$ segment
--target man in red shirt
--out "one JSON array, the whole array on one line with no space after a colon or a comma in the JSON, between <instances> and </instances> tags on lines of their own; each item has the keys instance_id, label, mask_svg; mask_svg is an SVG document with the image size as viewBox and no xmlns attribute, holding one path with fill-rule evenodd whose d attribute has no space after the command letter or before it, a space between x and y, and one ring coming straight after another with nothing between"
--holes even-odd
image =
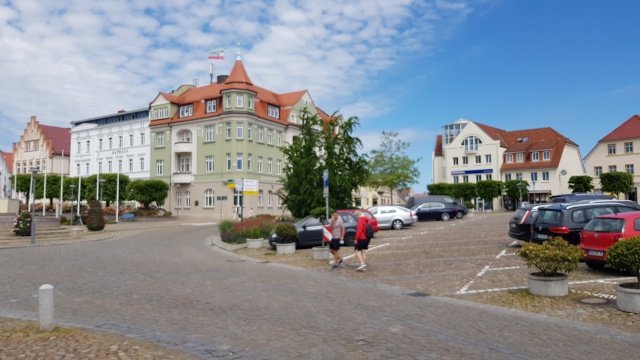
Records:
<instances>
[{"instance_id":1,"label":"man in red shirt","mask_svg":"<svg viewBox=\"0 0 640 360\"><path fill-rule=\"evenodd\" d=\"M370 239L366 235L366 225L368 221L367 217L358 210L355 214L358 220L356 231L355 242L355 254L360 263L360 265L355 269L358 271L365 271L367 267L366 262L366 251L368 247Z\"/></svg>"}]
</instances>

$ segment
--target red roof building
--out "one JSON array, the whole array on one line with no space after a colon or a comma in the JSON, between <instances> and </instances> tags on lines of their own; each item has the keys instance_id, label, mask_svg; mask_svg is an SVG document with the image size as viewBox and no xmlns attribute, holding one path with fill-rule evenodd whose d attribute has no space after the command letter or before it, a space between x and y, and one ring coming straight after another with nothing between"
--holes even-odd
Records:
<instances>
[{"instance_id":1,"label":"red roof building","mask_svg":"<svg viewBox=\"0 0 640 360\"><path fill-rule=\"evenodd\" d=\"M40 172L68 174L69 162L70 140L70 128L42 125L37 121L36 116L32 116L18 142L13 145L13 166L16 174L25 174L30 172L30 169L35 168Z\"/></svg>"}]
</instances>

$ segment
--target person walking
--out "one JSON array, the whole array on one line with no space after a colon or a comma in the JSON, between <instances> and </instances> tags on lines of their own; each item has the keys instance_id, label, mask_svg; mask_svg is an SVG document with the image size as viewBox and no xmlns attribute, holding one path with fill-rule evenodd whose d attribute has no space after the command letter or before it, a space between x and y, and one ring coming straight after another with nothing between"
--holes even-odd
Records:
<instances>
[{"instance_id":1,"label":"person walking","mask_svg":"<svg viewBox=\"0 0 640 360\"><path fill-rule=\"evenodd\" d=\"M332 269L338 268L343 262L343 260L340 255L340 249L341 245L344 241L346 230L344 222L338 213L334 212L332 215L329 226L331 234L331 239L329 245L330 251L334 258Z\"/></svg>"},{"instance_id":2,"label":"person walking","mask_svg":"<svg viewBox=\"0 0 640 360\"><path fill-rule=\"evenodd\" d=\"M368 218L360 211L356 211L355 214L358 220L356 231L355 242L354 247L356 256L360 264L356 269L358 271L365 271L367 267L366 262L366 251L368 247L370 239L366 236L366 226L368 222Z\"/></svg>"}]
</instances>

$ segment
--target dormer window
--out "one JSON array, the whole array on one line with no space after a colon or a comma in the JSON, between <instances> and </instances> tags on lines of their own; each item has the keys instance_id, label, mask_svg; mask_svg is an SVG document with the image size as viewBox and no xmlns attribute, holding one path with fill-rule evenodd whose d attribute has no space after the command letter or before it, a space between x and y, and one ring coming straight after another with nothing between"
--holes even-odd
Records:
<instances>
[{"instance_id":1,"label":"dormer window","mask_svg":"<svg viewBox=\"0 0 640 360\"><path fill-rule=\"evenodd\" d=\"M506 154L506 162L509 163L513 163L513 154L509 153L511 154Z\"/></svg>"},{"instance_id":2,"label":"dormer window","mask_svg":"<svg viewBox=\"0 0 640 360\"><path fill-rule=\"evenodd\" d=\"M169 108L165 106L163 107L151 109L150 118L153 119L160 119L169 117Z\"/></svg>"},{"instance_id":3,"label":"dormer window","mask_svg":"<svg viewBox=\"0 0 640 360\"><path fill-rule=\"evenodd\" d=\"M532 152L532 161L539 161L539 152Z\"/></svg>"},{"instance_id":4,"label":"dormer window","mask_svg":"<svg viewBox=\"0 0 640 360\"><path fill-rule=\"evenodd\" d=\"M280 115L279 110L280 110L279 107L272 105L268 105L268 116L271 117L275 118L279 118Z\"/></svg>"},{"instance_id":5,"label":"dormer window","mask_svg":"<svg viewBox=\"0 0 640 360\"><path fill-rule=\"evenodd\" d=\"M180 118L187 117L189 117L193 115L193 105L191 104L187 105L180 106L179 115Z\"/></svg>"},{"instance_id":6,"label":"dormer window","mask_svg":"<svg viewBox=\"0 0 640 360\"><path fill-rule=\"evenodd\" d=\"M550 152L549 150L545 150L544 152L543 150L543 160L547 161L550 160Z\"/></svg>"},{"instance_id":7,"label":"dormer window","mask_svg":"<svg viewBox=\"0 0 640 360\"><path fill-rule=\"evenodd\" d=\"M206 112L208 113L212 113L217 111L217 103L216 99L212 99L214 100L207 100L206 103Z\"/></svg>"},{"instance_id":8,"label":"dormer window","mask_svg":"<svg viewBox=\"0 0 640 360\"><path fill-rule=\"evenodd\" d=\"M479 144L483 144L481 140L475 136L468 136L463 140L462 144L465 148L465 151L469 152L473 152L478 151L478 148Z\"/></svg>"},{"instance_id":9,"label":"dormer window","mask_svg":"<svg viewBox=\"0 0 640 360\"><path fill-rule=\"evenodd\" d=\"M517 162L524 162L524 154L521 152L517 153L516 156Z\"/></svg>"}]
</instances>

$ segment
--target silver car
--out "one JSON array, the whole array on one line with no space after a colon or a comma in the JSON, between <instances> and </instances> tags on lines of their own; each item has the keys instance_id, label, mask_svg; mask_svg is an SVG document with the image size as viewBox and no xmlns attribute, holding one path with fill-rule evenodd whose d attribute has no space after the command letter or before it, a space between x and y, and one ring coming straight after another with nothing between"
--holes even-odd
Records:
<instances>
[{"instance_id":1,"label":"silver car","mask_svg":"<svg viewBox=\"0 0 640 360\"><path fill-rule=\"evenodd\" d=\"M405 207L399 206L376 206L368 209L377 220L380 229L400 229L405 226L410 225L418 221L415 212Z\"/></svg>"}]
</instances>

